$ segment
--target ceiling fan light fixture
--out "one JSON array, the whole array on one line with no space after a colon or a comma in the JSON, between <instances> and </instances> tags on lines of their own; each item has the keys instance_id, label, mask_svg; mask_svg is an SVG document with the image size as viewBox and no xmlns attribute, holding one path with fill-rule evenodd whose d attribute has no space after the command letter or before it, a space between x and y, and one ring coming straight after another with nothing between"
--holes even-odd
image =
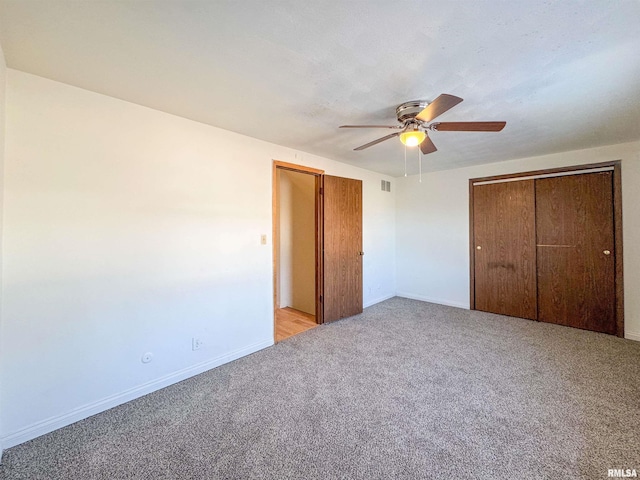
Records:
<instances>
[{"instance_id":1,"label":"ceiling fan light fixture","mask_svg":"<svg viewBox=\"0 0 640 480\"><path fill-rule=\"evenodd\" d=\"M411 131L406 131L400 134L399 137L402 143L406 146L411 147L420 145L426 137L426 133L422 131L418 130L409 130Z\"/></svg>"},{"instance_id":2,"label":"ceiling fan light fixture","mask_svg":"<svg viewBox=\"0 0 640 480\"><path fill-rule=\"evenodd\" d=\"M343 125L338 128L378 128L393 129L397 131L355 148L354 151L360 151L395 137L399 138L405 147L411 147L420 146L420 152L425 155L433 153L438 150L427 134L426 130L438 131L499 132L505 127L506 122L502 121L446 122L439 122L431 123L435 119L460 103L464 99L448 94L441 94L434 101L418 100L403 103L396 108L397 125Z\"/></svg>"}]
</instances>

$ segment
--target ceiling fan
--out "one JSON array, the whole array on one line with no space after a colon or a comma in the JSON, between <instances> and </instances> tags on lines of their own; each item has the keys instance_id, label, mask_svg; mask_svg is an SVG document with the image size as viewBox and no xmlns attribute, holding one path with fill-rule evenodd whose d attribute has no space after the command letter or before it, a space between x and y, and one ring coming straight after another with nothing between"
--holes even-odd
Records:
<instances>
[{"instance_id":1,"label":"ceiling fan","mask_svg":"<svg viewBox=\"0 0 640 480\"><path fill-rule=\"evenodd\" d=\"M394 137L400 137L401 142L407 146L419 146L423 154L429 154L438 150L427 134L427 130L436 131L463 131L496 132L501 131L507 123L503 121L481 122L437 122L431 123L434 119L463 101L463 99L449 94L441 94L432 102L422 100L406 102L396 108L397 121L401 124L392 126L378 125L343 125L338 128L379 128L394 129L398 131L355 148L356 151L362 150Z\"/></svg>"}]
</instances>

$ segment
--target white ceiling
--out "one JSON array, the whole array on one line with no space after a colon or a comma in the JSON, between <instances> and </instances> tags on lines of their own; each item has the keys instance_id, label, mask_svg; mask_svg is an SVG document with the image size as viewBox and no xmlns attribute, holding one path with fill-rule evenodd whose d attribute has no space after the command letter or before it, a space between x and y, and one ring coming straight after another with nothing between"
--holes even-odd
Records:
<instances>
[{"instance_id":1,"label":"white ceiling","mask_svg":"<svg viewBox=\"0 0 640 480\"><path fill-rule=\"evenodd\" d=\"M338 130L339 124L395 123L394 107L403 102L418 99L432 100L442 92L460 96L466 100L437 119L443 121L508 121L501 133L434 132L430 135L440 151L425 157L424 170L437 170L631 141L640 139L640 0L512 0L404 1L282 0L122 0L116 1L0 0L0 43L10 67L282 145L396 176L404 174L404 148L396 138L356 153L352 148L389 133L383 130ZM417 172L417 151L410 150L410 173Z\"/></svg>"}]
</instances>

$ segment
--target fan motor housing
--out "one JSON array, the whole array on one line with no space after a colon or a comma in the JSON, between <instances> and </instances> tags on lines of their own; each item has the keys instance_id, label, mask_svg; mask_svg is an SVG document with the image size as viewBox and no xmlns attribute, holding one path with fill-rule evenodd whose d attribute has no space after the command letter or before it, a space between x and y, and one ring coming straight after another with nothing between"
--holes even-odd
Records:
<instances>
[{"instance_id":1,"label":"fan motor housing","mask_svg":"<svg viewBox=\"0 0 640 480\"><path fill-rule=\"evenodd\" d=\"M415 119L416 115L418 114L432 102L424 100L416 100L414 101L406 102L398 106L396 109L397 120L402 123L411 120Z\"/></svg>"}]
</instances>

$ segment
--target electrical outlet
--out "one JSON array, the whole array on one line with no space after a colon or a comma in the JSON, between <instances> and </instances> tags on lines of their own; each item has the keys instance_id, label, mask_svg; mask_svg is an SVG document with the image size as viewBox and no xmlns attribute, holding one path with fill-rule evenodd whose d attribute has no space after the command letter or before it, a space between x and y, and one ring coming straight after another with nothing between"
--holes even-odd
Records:
<instances>
[{"instance_id":1,"label":"electrical outlet","mask_svg":"<svg viewBox=\"0 0 640 480\"><path fill-rule=\"evenodd\" d=\"M266 245L267 243L267 236L266 234L262 234L261 237L261 245Z\"/></svg>"},{"instance_id":2,"label":"electrical outlet","mask_svg":"<svg viewBox=\"0 0 640 480\"><path fill-rule=\"evenodd\" d=\"M203 346L204 342L200 338L194 337L192 339L192 349L193 351L198 350Z\"/></svg>"}]
</instances>

